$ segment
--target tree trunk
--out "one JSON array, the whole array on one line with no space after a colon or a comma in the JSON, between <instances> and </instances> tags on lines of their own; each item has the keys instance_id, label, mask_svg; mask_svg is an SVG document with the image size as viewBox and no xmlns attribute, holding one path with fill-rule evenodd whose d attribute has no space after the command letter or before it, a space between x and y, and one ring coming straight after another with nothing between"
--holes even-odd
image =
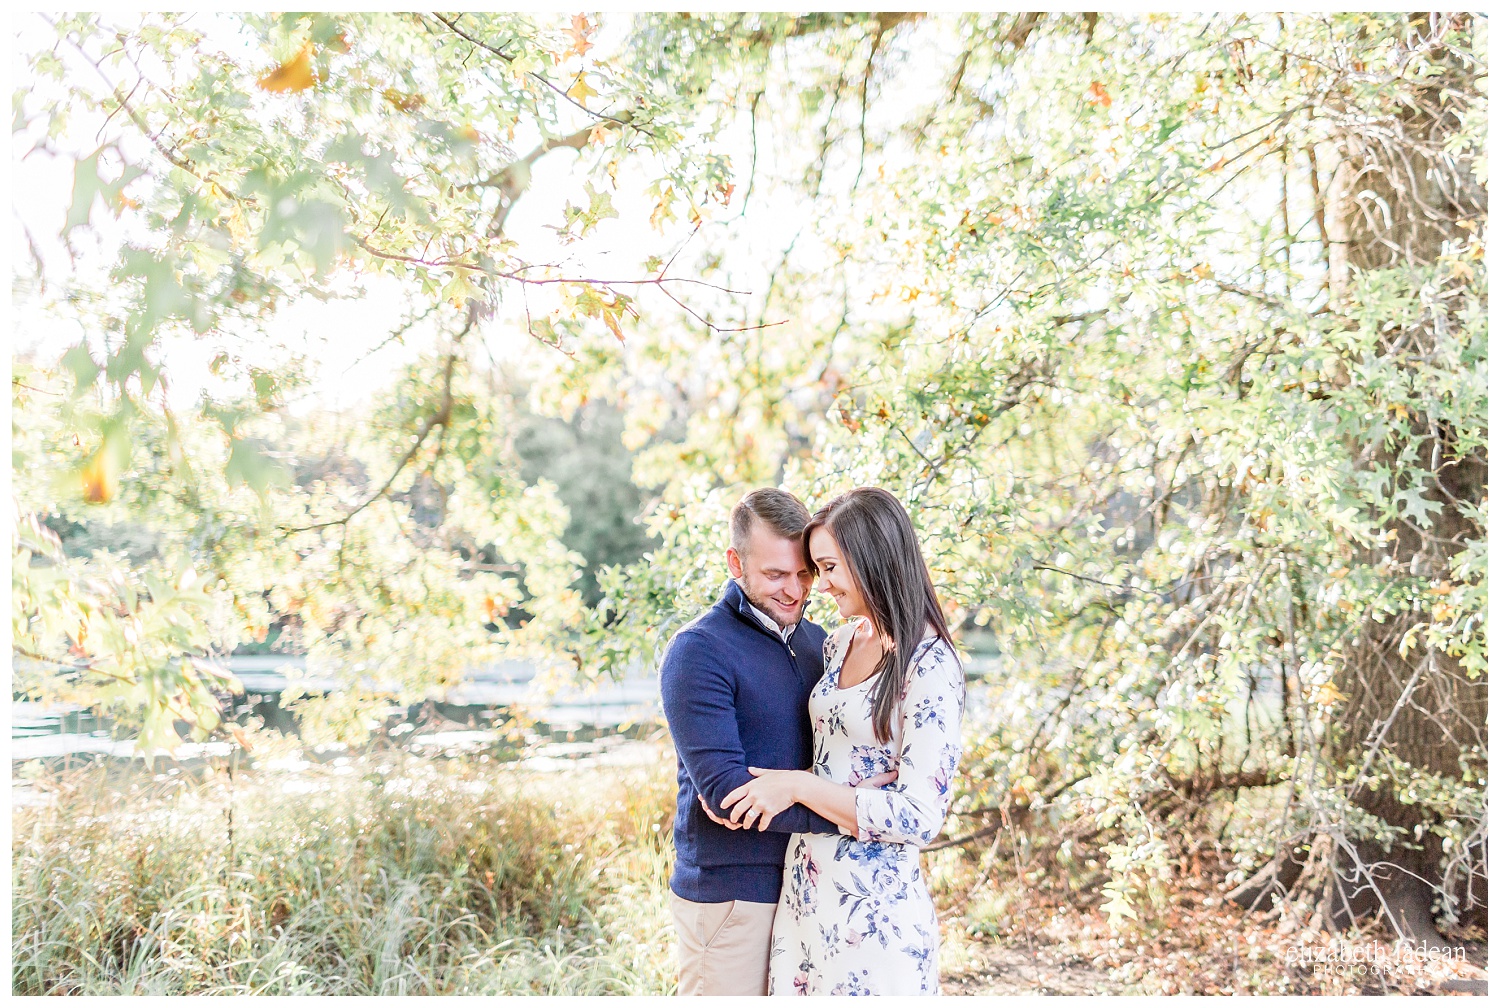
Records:
<instances>
[{"instance_id":1,"label":"tree trunk","mask_svg":"<svg viewBox=\"0 0 1500 1008\"><path fill-rule=\"evenodd\" d=\"M1338 930L1360 915L1381 910L1402 936L1416 942L1443 942L1433 926L1431 903L1440 884L1441 843L1428 831L1418 837L1416 828L1437 818L1433 809L1402 801L1381 771L1388 757L1453 780L1462 780L1464 760L1485 779L1487 678L1471 679L1456 659L1439 649L1429 649L1419 630L1403 656L1400 647L1408 631L1432 616L1406 609L1380 622L1367 618L1334 681L1348 701L1330 752L1335 768L1368 768L1352 798L1359 807L1407 832L1387 850L1370 841L1335 843L1334 867L1325 890L1324 923ZM1437 264L1446 243L1466 244L1472 235L1460 221L1483 230L1488 195L1473 175L1471 162L1445 151L1445 141L1459 130L1464 97L1474 94L1474 72L1444 47L1432 59L1450 71L1411 87L1418 101L1350 116L1338 139L1342 158L1329 191L1330 289L1336 303L1349 299L1355 271L1405 270ZM1457 501L1479 504L1487 495L1487 457L1483 449L1459 459L1453 445L1454 433L1420 415L1411 417L1412 430L1421 431L1418 455L1430 478L1425 498L1441 505L1428 529L1400 519L1388 529L1395 537L1361 559L1373 565L1388 559L1402 573L1435 580L1447 578L1451 557L1484 533L1460 512ZM1430 355L1442 338L1441 319L1426 318L1418 328L1394 328L1383 335L1379 352L1394 360ZM1439 35L1473 37L1468 15L1432 16L1412 15L1413 43L1443 45ZM1398 471L1397 453L1384 445L1368 454L1368 467Z\"/></svg>"}]
</instances>

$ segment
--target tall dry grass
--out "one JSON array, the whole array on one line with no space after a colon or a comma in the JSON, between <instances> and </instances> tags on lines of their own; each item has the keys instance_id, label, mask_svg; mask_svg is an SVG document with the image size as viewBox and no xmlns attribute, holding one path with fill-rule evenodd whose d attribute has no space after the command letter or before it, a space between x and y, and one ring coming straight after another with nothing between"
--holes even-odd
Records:
<instances>
[{"instance_id":1,"label":"tall dry grass","mask_svg":"<svg viewBox=\"0 0 1500 1008\"><path fill-rule=\"evenodd\" d=\"M671 994L675 968L666 896L671 857L672 761L668 750L656 767L539 774L472 760L434 761L364 757L295 774L239 773L232 786L222 769L201 777L80 770L40 781L52 802L13 812L13 994Z\"/></svg>"}]
</instances>

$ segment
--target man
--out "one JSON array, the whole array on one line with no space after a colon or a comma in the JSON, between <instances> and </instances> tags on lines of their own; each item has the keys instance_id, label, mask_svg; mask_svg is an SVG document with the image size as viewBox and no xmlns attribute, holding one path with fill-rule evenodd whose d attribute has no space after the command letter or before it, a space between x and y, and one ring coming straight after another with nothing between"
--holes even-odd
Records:
<instances>
[{"instance_id":1,"label":"man","mask_svg":"<svg viewBox=\"0 0 1500 1008\"><path fill-rule=\"evenodd\" d=\"M753 779L746 768L807 769L813 761L813 735L808 716L808 696L823 672L824 629L802 618L813 578L804 561L800 534L811 518L803 503L784 491L767 488L750 492L731 513L731 544L725 554L731 578L717 603L677 633L669 647L660 673L663 706L677 752L679 788L673 834L676 856L669 898L678 935L679 995L765 995L771 935L789 834L801 832L839 833L834 824L799 805L777 815L765 830L729 828L716 819L729 792ZM861 783L878 785L895 777L893 773Z\"/></svg>"}]
</instances>

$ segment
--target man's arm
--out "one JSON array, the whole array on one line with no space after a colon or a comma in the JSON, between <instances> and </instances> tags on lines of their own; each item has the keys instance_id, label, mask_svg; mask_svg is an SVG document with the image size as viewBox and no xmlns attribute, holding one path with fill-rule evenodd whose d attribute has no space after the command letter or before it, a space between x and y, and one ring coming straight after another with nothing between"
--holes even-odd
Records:
<instances>
[{"instance_id":1,"label":"man's arm","mask_svg":"<svg viewBox=\"0 0 1500 1008\"><path fill-rule=\"evenodd\" d=\"M712 642L690 630L678 634L671 643L661 669L661 689L664 712L679 755L697 792L715 809L728 793L753 779L748 769L734 708L734 689L720 662L714 661ZM782 833L805 832L839 834L837 826L803 806L792 806L773 818L767 830Z\"/></svg>"}]
</instances>

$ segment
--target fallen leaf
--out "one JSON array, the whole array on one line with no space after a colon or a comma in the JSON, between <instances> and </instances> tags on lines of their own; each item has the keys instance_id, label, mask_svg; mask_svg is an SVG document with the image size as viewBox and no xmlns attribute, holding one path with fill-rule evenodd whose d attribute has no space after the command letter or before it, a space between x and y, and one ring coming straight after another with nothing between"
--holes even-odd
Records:
<instances>
[{"instance_id":1,"label":"fallen leaf","mask_svg":"<svg viewBox=\"0 0 1500 1008\"><path fill-rule=\"evenodd\" d=\"M256 84L263 90L273 93L297 92L313 87L317 81L312 69L310 57L310 47L304 46L296 55L259 79Z\"/></svg>"}]
</instances>

